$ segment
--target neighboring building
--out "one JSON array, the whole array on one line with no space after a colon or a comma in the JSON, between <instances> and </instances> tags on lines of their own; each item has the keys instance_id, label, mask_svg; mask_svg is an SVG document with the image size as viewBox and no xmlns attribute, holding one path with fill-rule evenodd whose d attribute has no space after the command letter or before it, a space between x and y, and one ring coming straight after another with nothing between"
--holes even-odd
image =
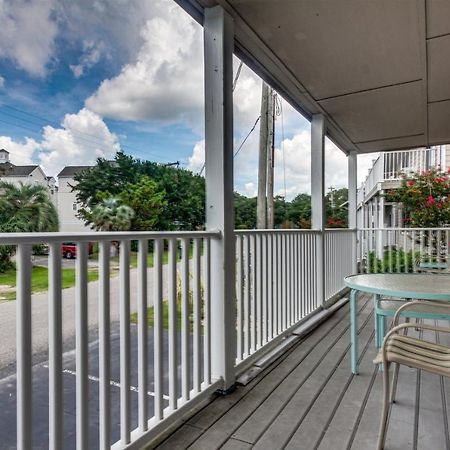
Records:
<instances>
[{"instance_id":1,"label":"neighboring building","mask_svg":"<svg viewBox=\"0 0 450 450\"><path fill-rule=\"evenodd\" d=\"M57 189L55 179L52 177L47 176L39 165L15 165L10 162L8 150L0 149L0 180L9 182L10 183L18 185L19 183L28 184L40 184L48 188L50 197L55 205L57 207Z\"/></svg>"},{"instance_id":2,"label":"neighboring building","mask_svg":"<svg viewBox=\"0 0 450 450\"><path fill-rule=\"evenodd\" d=\"M384 194L387 190L399 188L405 174L437 168L444 170L450 167L450 147L444 145L428 148L422 148L402 151L384 152L375 160L365 181L358 190L357 197L357 228L401 228L403 224L403 212L400 204L386 202Z\"/></svg>"},{"instance_id":3,"label":"neighboring building","mask_svg":"<svg viewBox=\"0 0 450 450\"><path fill-rule=\"evenodd\" d=\"M76 185L74 178L76 174L90 167L91 166L66 166L58 175L58 212L60 223L60 231L65 232L72 232L87 231L91 229L83 223L84 222L77 217L78 210L80 206L76 198L76 193L72 191L72 187Z\"/></svg>"},{"instance_id":4,"label":"neighboring building","mask_svg":"<svg viewBox=\"0 0 450 450\"><path fill-rule=\"evenodd\" d=\"M55 178L51 176L47 176L39 165L15 165L10 162L10 155L8 151L4 149L0 149L0 180L9 182L17 185L20 183L34 183L41 184L47 187L51 198L58 212L61 232L77 232L90 230L90 228L85 226L83 221L77 217L79 205L76 199L76 195L72 190L72 186L77 185L74 179L74 175L91 166L66 166L58 175L58 186Z\"/></svg>"}]
</instances>

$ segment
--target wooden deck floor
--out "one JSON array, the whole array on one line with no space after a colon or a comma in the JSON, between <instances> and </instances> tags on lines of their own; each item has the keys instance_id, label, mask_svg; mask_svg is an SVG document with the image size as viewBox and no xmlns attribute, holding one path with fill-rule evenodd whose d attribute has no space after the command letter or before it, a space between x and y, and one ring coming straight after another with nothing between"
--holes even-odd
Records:
<instances>
[{"instance_id":1,"label":"wooden deck floor","mask_svg":"<svg viewBox=\"0 0 450 450\"><path fill-rule=\"evenodd\" d=\"M287 352L250 383L246 386L239 386L233 394L216 399L187 422L157 448L161 450L194 449L211 449L241 450L253 448L269 450L286 449L314 449L327 450L375 448L381 408L382 378L372 362L375 356L372 306L368 298L360 302L359 324L360 344L360 375L352 376L350 372L348 303L305 339ZM392 409L386 449L423 449L432 450L449 449L450 380L411 369L402 367L400 372L397 402Z\"/></svg>"}]
</instances>

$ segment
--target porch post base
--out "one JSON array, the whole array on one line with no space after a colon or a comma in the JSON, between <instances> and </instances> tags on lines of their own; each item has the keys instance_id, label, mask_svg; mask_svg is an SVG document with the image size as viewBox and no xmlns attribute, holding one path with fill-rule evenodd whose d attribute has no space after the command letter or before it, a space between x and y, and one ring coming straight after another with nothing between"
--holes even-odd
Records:
<instances>
[{"instance_id":1,"label":"porch post base","mask_svg":"<svg viewBox=\"0 0 450 450\"><path fill-rule=\"evenodd\" d=\"M225 396L230 394L234 392L235 391L237 386L235 382L234 384L233 384L229 387L225 389L219 389L215 391L216 394L220 396Z\"/></svg>"}]
</instances>

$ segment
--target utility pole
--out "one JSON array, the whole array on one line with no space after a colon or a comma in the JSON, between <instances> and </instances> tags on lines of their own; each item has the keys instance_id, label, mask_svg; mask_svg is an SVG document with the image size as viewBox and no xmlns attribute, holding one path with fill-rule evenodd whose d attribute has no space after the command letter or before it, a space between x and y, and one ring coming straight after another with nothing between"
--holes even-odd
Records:
<instances>
[{"instance_id":1,"label":"utility pole","mask_svg":"<svg viewBox=\"0 0 450 450\"><path fill-rule=\"evenodd\" d=\"M258 175L257 219L257 228L262 229L273 226L273 152L272 138L273 134L273 90L263 81L262 89L261 112L260 133L259 152ZM268 222L268 208L271 212L272 220L272 226ZM267 200L267 195L271 191L272 202Z\"/></svg>"},{"instance_id":2,"label":"utility pole","mask_svg":"<svg viewBox=\"0 0 450 450\"><path fill-rule=\"evenodd\" d=\"M267 177L267 229L274 229L274 161L275 139L275 97L271 88L270 93L269 121L268 144L267 142L268 152L268 157L267 168L268 172Z\"/></svg>"},{"instance_id":3,"label":"utility pole","mask_svg":"<svg viewBox=\"0 0 450 450\"><path fill-rule=\"evenodd\" d=\"M268 139L269 105L269 87L263 80L262 87L261 110L260 132L259 151L258 176L258 185L257 208L257 229L263 229L267 227L267 217L266 192L267 186L267 143Z\"/></svg>"}]
</instances>

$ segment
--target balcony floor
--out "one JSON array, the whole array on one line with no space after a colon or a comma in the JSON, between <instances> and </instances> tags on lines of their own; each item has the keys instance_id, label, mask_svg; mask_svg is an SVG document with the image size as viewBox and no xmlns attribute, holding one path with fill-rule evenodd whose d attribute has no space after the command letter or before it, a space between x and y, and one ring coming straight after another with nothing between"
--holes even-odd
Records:
<instances>
[{"instance_id":1,"label":"balcony floor","mask_svg":"<svg viewBox=\"0 0 450 450\"><path fill-rule=\"evenodd\" d=\"M159 446L159 450L192 449L213 449L242 450L251 448L272 450L281 449L368 449L375 448L382 402L382 377L371 361L375 358L372 302L367 298L361 298L359 319L360 335L360 375L352 376L350 372L348 304L339 310L327 321L276 361L246 386L239 386L235 392L229 396L217 398L188 421ZM386 449L449 449L450 380L408 368L401 367L397 397L397 403L393 406L386 445ZM440 336L441 343L449 337Z\"/></svg>"}]
</instances>

